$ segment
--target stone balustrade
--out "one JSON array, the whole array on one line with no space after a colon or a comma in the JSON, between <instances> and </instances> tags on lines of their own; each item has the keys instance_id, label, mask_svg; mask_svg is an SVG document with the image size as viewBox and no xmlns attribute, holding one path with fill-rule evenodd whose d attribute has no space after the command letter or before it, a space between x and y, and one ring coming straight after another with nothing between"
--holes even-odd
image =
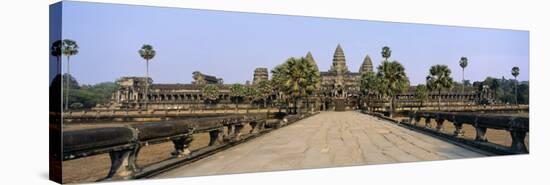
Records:
<instances>
[{"instance_id":1,"label":"stone balustrade","mask_svg":"<svg viewBox=\"0 0 550 185\"><path fill-rule=\"evenodd\" d=\"M267 132L313 115L313 113L296 115L258 113L243 115L231 115L212 117L189 118L189 119L147 123L121 127L97 128L63 132L63 160L66 161L95 155L108 153L111 161L109 173L103 180L125 179L140 178L191 159L207 155ZM140 149L144 146L172 141L174 148L171 153L172 158L154 165L143 167L138 166L136 162ZM194 151L189 150L190 144L193 140L193 135L200 133L209 133L210 139L208 146ZM249 133L241 134L241 129L248 124L252 128Z\"/></svg>"},{"instance_id":2,"label":"stone balustrade","mask_svg":"<svg viewBox=\"0 0 550 185\"><path fill-rule=\"evenodd\" d=\"M502 154L515 154L528 153L525 141L526 134L529 132L529 118L525 117L502 115L496 115L473 113L449 112L422 112L413 111L408 113L409 121L409 125L421 128L432 128L431 120L434 120L436 124L434 129L424 129L424 130L437 133L451 139L455 138L474 146L480 146L483 148L492 150ZM486 134L487 129L491 129L504 130L509 132L512 139L512 144L503 150L498 147L486 147L489 146L493 146L488 142ZM462 129L465 124L471 125L475 128L476 134L475 139L472 141L465 140L465 138L461 138L463 131ZM446 121L453 124L454 130L452 134L448 135L442 132L443 124ZM424 125L420 125L422 117L424 120Z\"/></svg>"}]
</instances>

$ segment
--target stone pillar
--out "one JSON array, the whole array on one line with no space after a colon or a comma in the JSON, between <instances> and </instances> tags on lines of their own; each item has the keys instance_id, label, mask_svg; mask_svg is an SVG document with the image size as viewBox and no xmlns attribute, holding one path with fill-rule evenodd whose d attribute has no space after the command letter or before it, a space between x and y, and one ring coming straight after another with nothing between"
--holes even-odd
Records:
<instances>
[{"instance_id":1,"label":"stone pillar","mask_svg":"<svg viewBox=\"0 0 550 185\"><path fill-rule=\"evenodd\" d=\"M486 142L487 140L486 136L486 132L487 128L485 127L481 127L476 124L475 126L476 132L476 136L475 140L477 141Z\"/></svg>"},{"instance_id":2,"label":"stone pillar","mask_svg":"<svg viewBox=\"0 0 550 185\"><path fill-rule=\"evenodd\" d=\"M419 115L415 115L414 118L414 122L415 120L414 125L416 126L419 122L420 124L421 117Z\"/></svg>"},{"instance_id":3,"label":"stone pillar","mask_svg":"<svg viewBox=\"0 0 550 185\"><path fill-rule=\"evenodd\" d=\"M225 127L226 129L226 133L225 131L224 138L222 138L226 141L230 140L234 137L235 131L235 125L229 125Z\"/></svg>"},{"instance_id":4,"label":"stone pillar","mask_svg":"<svg viewBox=\"0 0 550 185\"><path fill-rule=\"evenodd\" d=\"M241 139L241 131L244 127L244 125L240 124L236 124L235 126L234 124L234 129L233 138L238 141L239 140Z\"/></svg>"},{"instance_id":5,"label":"stone pillar","mask_svg":"<svg viewBox=\"0 0 550 185\"><path fill-rule=\"evenodd\" d=\"M217 129L218 130L213 130L209 132L210 138L209 146L212 146L222 144L223 140L223 130Z\"/></svg>"},{"instance_id":6,"label":"stone pillar","mask_svg":"<svg viewBox=\"0 0 550 185\"><path fill-rule=\"evenodd\" d=\"M171 153L173 157L182 157L187 156L191 153L189 149L190 144L193 140L193 135L191 135L187 137L176 138L172 140L172 141L174 145L174 151Z\"/></svg>"},{"instance_id":7,"label":"stone pillar","mask_svg":"<svg viewBox=\"0 0 550 185\"><path fill-rule=\"evenodd\" d=\"M252 122L250 122L249 125L250 125L252 129L250 130L250 134L252 134L260 132L264 129L264 121L258 121L260 122L254 121Z\"/></svg>"},{"instance_id":8,"label":"stone pillar","mask_svg":"<svg viewBox=\"0 0 550 185\"><path fill-rule=\"evenodd\" d=\"M464 134L462 130L463 124L463 123L454 122L453 124L455 128L455 130L453 134L453 136L457 137L459 136L463 136Z\"/></svg>"},{"instance_id":9,"label":"stone pillar","mask_svg":"<svg viewBox=\"0 0 550 185\"><path fill-rule=\"evenodd\" d=\"M109 172L105 180L131 179L133 178L135 173L138 170L136 164L137 153L139 152L139 148L133 149L126 149L119 151L113 151L109 153L111 161L111 167Z\"/></svg>"},{"instance_id":10,"label":"stone pillar","mask_svg":"<svg viewBox=\"0 0 550 185\"><path fill-rule=\"evenodd\" d=\"M430 124L431 120L431 119L428 115L426 118L425 116L425 127L427 128L431 128L431 122Z\"/></svg>"},{"instance_id":11,"label":"stone pillar","mask_svg":"<svg viewBox=\"0 0 550 185\"><path fill-rule=\"evenodd\" d=\"M446 119L438 118L436 120L436 130L439 132L443 131L443 124L445 120Z\"/></svg>"},{"instance_id":12,"label":"stone pillar","mask_svg":"<svg viewBox=\"0 0 550 185\"><path fill-rule=\"evenodd\" d=\"M515 152L522 153L528 153L528 151L526 145L524 141L525 140L526 132L524 131L511 130L510 133L512 140L511 150Z\"/></svg>"}]
</instances>

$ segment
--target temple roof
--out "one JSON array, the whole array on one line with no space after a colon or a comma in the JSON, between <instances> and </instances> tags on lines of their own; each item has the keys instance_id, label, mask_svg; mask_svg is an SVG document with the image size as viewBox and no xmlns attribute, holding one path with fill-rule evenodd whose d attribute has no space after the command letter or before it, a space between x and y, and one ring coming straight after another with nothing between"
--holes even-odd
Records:
<instances>
[{"instance_id":1,"label":"temple roof","mask_svg":"<svg viewBox=\"0 0 550 185\"><path fill-rule=\"evenodd\" d=\"M373 66L372 61L369 55L367 55L364 60L359 70L359 73L363 74L364 73L370 72L374 72L373 70Z\"/></svg>"},{"instance_id":2,"label":"temple roof","mask_svg":"<svg viewBox=\"0 0 550 185\"><path fill-rule=\"evenodd\" d=\"M344 73L348 72L348 69L346 64L345 57L343 50L340 45L341 44L338 44L336 49L335 50L333 59L333 63L330 70L328 71L339 73Z\"/></svg>"}]
</instances>

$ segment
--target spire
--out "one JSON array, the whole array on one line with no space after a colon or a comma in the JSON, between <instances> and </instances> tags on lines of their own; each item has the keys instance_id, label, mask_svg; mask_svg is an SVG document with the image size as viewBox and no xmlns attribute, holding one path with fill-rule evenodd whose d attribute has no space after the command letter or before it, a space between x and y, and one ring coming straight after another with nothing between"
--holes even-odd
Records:
<instances>
[{"instance_id":1,"label":"spire","mask_svg":"<svg viewBox=\"0 0 550 185\"><path fill-rule=\"evenodd\" d=\"M335 72L339 74L349 72L346 64L345 57L343 50L340 45L341 44L338 44L336 49L335 49L332 66L330 70L331 72Z\"/></svg>"},{"instance_id":2,"label":"spire","mask_svg":"<svg viewBox=\"0 0 550 185\"><path fill-rule=\"evenodd\" d=\"M315 66L315 67L318 71L318 67L315 60L314 59L311 53L312 52L307 51L309 52L306 54L306 59L309 63L310 62L311 65Z\"/></svg>"},{"instance_id":3,"label":"spire","mask_svg":"<svg viewBox=\"0 0 550 185\"><path fill-rule=\"evenodd\" d=\"M363 74L369 72L374 72L373 70L373 66L372 61L369 55L367 54L359 70L359 73Z\"/></svg>"}]
</instances>

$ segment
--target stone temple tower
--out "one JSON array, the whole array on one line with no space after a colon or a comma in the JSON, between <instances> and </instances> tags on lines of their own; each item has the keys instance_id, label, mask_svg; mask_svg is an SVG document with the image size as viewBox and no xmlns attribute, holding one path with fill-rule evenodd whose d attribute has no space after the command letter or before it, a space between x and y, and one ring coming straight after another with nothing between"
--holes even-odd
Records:
<instances>
[{"instance_id":1,"label":"stone temple tower","mask_svg":"<svg viewBox=\"0 0 550 185\"><path fill-rule=\"evenodd\" d=\"M257 84L262 81L267 80L268 80L268 69L266 68L256 68L254 71L253 84Z\"/></svg>"},{"instance_id":2,"label":"stone temple tower","mask_svg":"<svg viewBox=\"0 0 550 185\"><path fill-rule=\"evenodd\" d=\"M334 72L337 74L343 74L349 72L348 68L347 67L344 53L342 48L341 48L340 44L338 44L333 57L333 62L330 70L328 71L330 72Z\"/></svg>"},{"instance_id":3,"label":"stone temple tower","mask_svg":"<svg viewBox=\"0 0 550 185\"><path fill-rule=\"evenodd\" d=\"M359 70L359 73L362 74L369 72L374 72L373 70L373 66L372 61L369 55L367 55L364 60Z\"/></svg>"}]
</instances>

